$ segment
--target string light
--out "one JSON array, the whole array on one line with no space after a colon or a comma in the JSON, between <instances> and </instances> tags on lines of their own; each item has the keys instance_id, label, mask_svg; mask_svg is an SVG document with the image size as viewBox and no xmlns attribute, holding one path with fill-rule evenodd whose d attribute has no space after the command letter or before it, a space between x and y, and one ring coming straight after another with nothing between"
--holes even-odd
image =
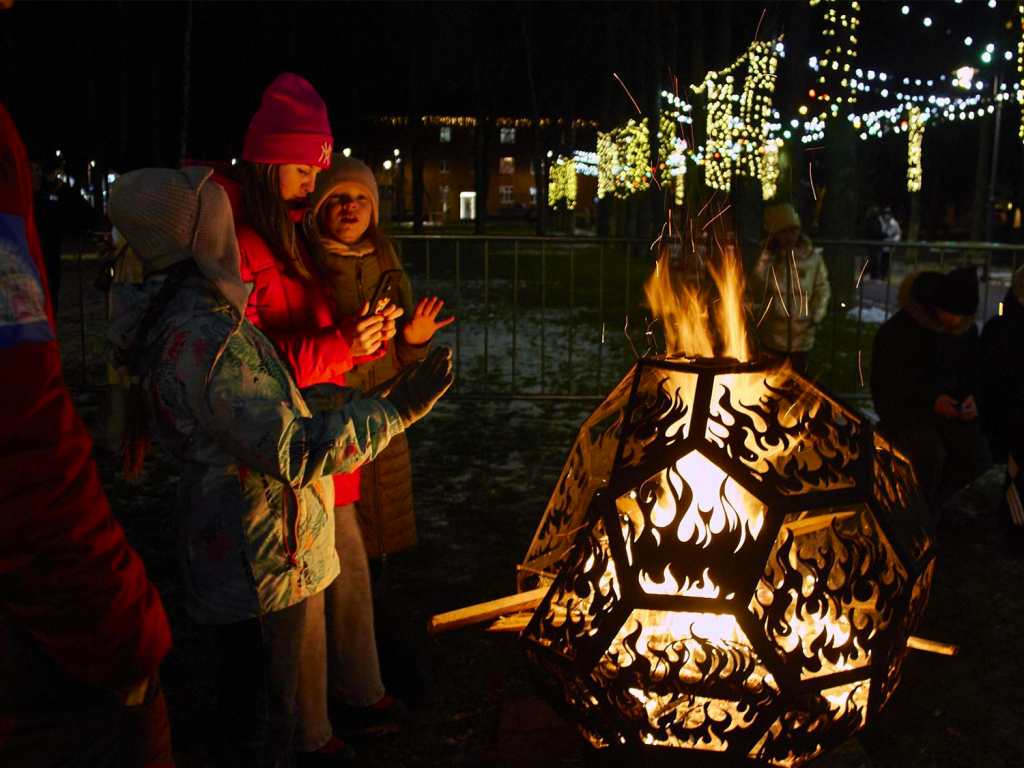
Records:
<instances>
[{"instance_id":1,"label":"string light","mask_svg":"<svg viewBox=\"0 0 1024 768\"><path fill-rule=\"evenodd\" d=\"M617 148L614 141L613 132L599 132L597 136L598 176L598 186L597 193L598 199L602 199L608 194L613 192L615 183L614 176L611 169L618 165Z\"/></svg>"},{"instance_id":2,"label":"string light","mask_svg":"<svg viewBox=\"0 0 1024 768\"><path fill-rule=\"evenodd\" d=\"M844 13L837 11L837 0L826 0L824 14L824 25L822 34L825 45L824 55L819 62L819 69L826 70L819 78L819 83L826 87L819 90L817 97L820 101L833 101L831 94L843 88L846 92L845 98L848 103L855 103L857 89L853 84L851 72L855 72L855 62L857 55L857 29L860 23L858 15L861 9L860 4L856 1L848 3L848 12ZM834 104L842 104L845 96L836 94L834 100ZM839 109L831 109L835 114Z\"/></svg>"},{"instance_id":3,"label":"string light","mask_svg":"<svg viewBox=\"0 0 1024 768\"><path fill-rule=\"evenodd\" d=\"M663 90L662 98L668 101L669 107L662 109L660 114L658 138L664 150L665 159L660 163L662 185L671 185L674 193L674 201L676 205L682 205L685 198L685 177L689 152L688 143L683 136L682 124L692 124L691 105L684 102L672 93Z\"/></svg>"},{"instance_id":4,"label":"string light","mask_svg":"<svg viewBox=\"0 0 1024 768\"><path fill-rule=\"evenodd\" d=\"M908 149L908 177L907 188L911 193L920 191L922 184L922 166L921 162L923 135L928 115L919 108L915 106L910 108L907 124L909 130Z\"/></svg>"},{"instance_id":5,"label":"string light","mask_svg":"<svg viewBox=\"0 0 1024 768\"><path fill-rule=\"evenodd\" d=\"M554 207L558 201L564 199L566 207L570 211L575 209L577 189L576 165L573 159L566 159L559 157L555 164L551 167L549 182L549 205Z\"/></svg>"},{"instance_id":6,"label":"string light","mask_svg":"<svg viewBox=\"0 0 1024 768\"><path fill-rule=\"evenodd\" d=\"M621 199L649 187L652 176L650 168L650 143L647 117L638 123L632 119L624 126L605 133L598 131L598 198L601 199L610 192Z\"/></svg>"},{"instance_id":7,"label":"string light","mask_svg":"<svg viewBox=\"0 0 1024 768\"><path fill-rule=\"evenodd\" d=\"M712 188L729 191L735 173L759 179L763 189L774 187L774 178L766 183L766 173L770 175L778 166L765 158L768 144L775 143L774 132L782 126L772 121L777 115L771 107L779 55L784 51L780 38L772 41L752 43L744 54L726 68L717 72L709 72L702 83L691 87L694 93L707 93L706 145L700 153L705 170L705 180ZM736 94L737 76L744 66L746 70L741 93Z\"/></svg>"},{"instance_id":8,"label":"string light","mask_svg":"<svg viewBox=\"0 0 1024 768\"><path fill-rule=\"evenodd\" d=\"M572 157L576 167L576 174L593 177L598 177L598 153L575 150Z\"/></svg>"},{"instance_id":9,"label":"string light","mask_svg":"<svg viewBox=\"0 0 1024 768\"><path fill-rule=\"evenodd\" d=\"M1018 42L1017 49L1018 50L1017 61L1018 81L1015 85L1017 92L1017 99L1021 106L1021 121L1019 129L1019 136L1024 142L1024 3L1017 4L1018 16L1018 23L1021 30L1021 38Z\"/></svg>"}]
</instances>

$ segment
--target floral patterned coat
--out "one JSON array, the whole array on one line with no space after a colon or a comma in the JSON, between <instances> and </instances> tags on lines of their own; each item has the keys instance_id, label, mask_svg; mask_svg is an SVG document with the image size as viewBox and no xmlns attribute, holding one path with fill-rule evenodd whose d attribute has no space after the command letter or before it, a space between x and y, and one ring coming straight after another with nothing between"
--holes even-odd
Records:
<instances>
[{"instance_id":1,"label":"floral patterned coat","mask_svg":"<svg viewBox=\"0 0 1024 768\"><path fill-rule=\"evenodd\" d=\"M340 571L334 543L334 488L327 475L351 470L378 454L403 427L394 408L383 399L352 400L352 390L325 383L300 391L268 339L248 321L238 321L229 306L210 284L199 278L187 278L149 334L144 357L158 439L181 462L179 548L190 615L200 623L224 624L283 609L325 589ZM149 282L141 293L146 297L111 327L113 337L123 343L138 320L161 284Z\"/></svg>"}]
</instances>

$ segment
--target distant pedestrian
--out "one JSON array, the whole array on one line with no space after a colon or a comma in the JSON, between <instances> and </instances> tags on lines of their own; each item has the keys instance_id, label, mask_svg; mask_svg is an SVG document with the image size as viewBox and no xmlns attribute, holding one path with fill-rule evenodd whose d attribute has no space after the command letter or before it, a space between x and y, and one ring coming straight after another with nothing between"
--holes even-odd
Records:
<instances>
[{"instance_id":1,"label":"distant pedestrian","mask_svg":"<svg viewBox=\"0 0 1024 768\"><path fill-rule=\"evenodd\" d=\"M764 222L767 236L762 246L761 256L748 277L748 299L754 304L761 344L766 351L776 357L787 360L794 370L805 374L814 343L816 328L825 318L831 293L827 271L821 253L801 231L799 217L791 204L776 204L765 209Z\"/></svg>"},{"instance_id":2,"label":"distant pedestrian","mask_svg":"<svg viewBox=\"0 0 1024 768\"><path fill-rule=\"evenodd\" d=\"M37 224L46 267L46 271L56 317L58 311L62 276L62 251L66 238L85 234L99 227L99 217L83 197L64 183L64 166L62 161L54 156L33 165L34 198Z\"/></svg>"},{"instance_id":3,"label":"distant pedestrian","mask_svg":"<svg viewBox=\"0 0 1024 768\"><path fill-rule=\"evenodd\" d=\"M865 218L865 238L872 240L877 240L887 244L899 242L902 236L902 230L890 207L879 209L872 207ZM872 279L884 280L888 277L892 249L890 245L869 246L868 255L867 276Z\"/></svg>"},{"instance_id":4,"label":"distant pedestrian","mask_svg":"<svg viewBox=\"0 0 1024 768\"><path fill-rule=\"evenodd\" d=\"M1007 547L1015 555L1024 557L1024 466L1024 266L1014 273L1010 287L1004 299L1002 314L992 318L987 322L981 335L982 383L979 399L984 424L989 437L995 461L1006 464L1006 491L1001 509Z\"/></svg>"},{"instance_id":5,"label":"distant pedestrian","mask_svg":"<svg viewBox=\"0 0 1024 768\"><path fill-rule=\"evenodd\" d=\"M323 243L323 272L336 307L344 315L361 312L387 270L400 270L401 277L394 295L404 314L397 323L397 334L382 357L358 364L345 375L347 386L371 389L427 355L436 331L454 321L454 317L437 319L444 302L436 296L424 298L414 305L411 286L392 244L378 225L378 186L370 168L360 161L336 153L329 169L319 174L311 201L317 235ZM411 464L407 440L400 434L374 462L361 467L361 489L350 523L361 531L363 551L352 554L365 564L367 556L372 577L375 633L382 675L388 687L405 699L423 700L427 687L403 622L390 594L386 559L415 545L416 537ZM337 611L328 602L326 614L329 656L335 669L351 665L365 666L367 661L356 652L358 645L351 636L354 628L345 625L345 612ZM351 719L373 725L374 709L340 707ZM358 700L366 694L341 680L332 685L332 689L346 688L346 698ZM337 525L349 524L340 508Z\"/></svg>"},{"instance_id":6,"label":"distant pedestrian","mask_svg":"<svg viewBox=\"0 0 1024 768\"><path fill-rule=\"evenodd\" d=\"M902 281L898 294L899 310L879 329L874 340L870 388L882 431L908 454L931 511L938 518L944 503L956 492L981 475L991 464L991 455L979 422L978 398L981 368L975 319L979 298L975 268L962 268L946 274L931 271L913 273Z\"/></svg>"}]
</instances>

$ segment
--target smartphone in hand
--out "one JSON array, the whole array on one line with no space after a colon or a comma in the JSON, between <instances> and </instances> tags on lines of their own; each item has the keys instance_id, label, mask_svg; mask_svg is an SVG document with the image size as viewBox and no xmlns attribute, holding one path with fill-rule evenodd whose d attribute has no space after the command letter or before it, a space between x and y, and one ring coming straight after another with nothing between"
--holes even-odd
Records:
<instances>
[{"instance_id":1,"label":"smartphone in hand","mask_svg":"<svg viewBox=\"0 0 1024 768\"><path fill-rule=\"evenodd\" d=\"M397 304L399 284L402 272L400 269L390 269L382 273L369 303L369 314L379 314L389 301L393 304Z\"/></svg>"}]
</instances>

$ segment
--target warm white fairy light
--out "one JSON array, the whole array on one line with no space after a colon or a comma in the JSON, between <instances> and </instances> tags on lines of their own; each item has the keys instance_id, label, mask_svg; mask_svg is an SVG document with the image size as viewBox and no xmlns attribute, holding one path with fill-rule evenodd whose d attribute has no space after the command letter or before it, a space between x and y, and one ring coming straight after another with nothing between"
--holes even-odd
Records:
<instances>
[{"instance_id":1,"label":"warm white fairy light","mask_svg":"<svg viewBox=\"0 0 1024 768\"><path fill-rule=\"evenodd\" d=\"M777 190L777 181L779 173L779 168L778 164L780 147L779 142L771 141L766 144L762 155L761 168L759 175L762 187L762 196L764 200L770 200L774 198Z\"/></svg>"},{"instance_id":2,"label":"warm white fairy light","mask_svg":"<svg viewBox=\"0 0 1024 768\"><path fill-rule=\"evenodd\" d=\"M614 138L614 130L610 132L598 132L597 137L598 172L598 186L597 195L599 199L603 199L606 195L614 191L615 179L612 169L619 164L617 147Z\"/></svg>"},{"instance_id":3,"label":"warm white fairy light","mask_svg":"<svg viewBox=\"0 0 1024 768\"><path fill-rule=\"evenodd\" d=\"M668 92L662 92L662 97L668 101L669 107L663 108L660 115L658 137L664 159L659 165L662 187L669 185L673 191L675 205L682 205L685 198L685 177L689 152L689 146L683 134L682 125L692 123L692 119L689 115L690 105L683 102L676 96Z\"/></svg>"},{"instance_id":4,"label":"warm white fairy light","mask_svg":"<svg viewBox=\"0 0 1024 768\"><path fill-rule=\"evenodd\" d=\"M624 126L605 133L599 131L597 144L598 166L598 194L599 200L609 193L623 199L636 192L647 189L650 185L652 176L650 166L650 145L648 120L645 118L638 122L632 119Z\"/></svg>"},{"instance_id":5,"label":"warm white fairy light","mask_svg":"<svg viewBox=\"0 0 1024 768\"><path fill-rule=\"evenodd\" d=\"M919 192L922 185L922 166L921 161L923 136L928 115L915 105L909 111L907 123L909 132L908 147L908 181L907 185L910 192Z\"/></svg>"},{"instance_id":6,"label":"warm white fairy light","mask_svg":"<svg viewBox=\"0 0 1024 768\"><path fill-rule=\"evenodd\" d=\"M1018 81L1015 85L1017 92L1017 99L1021 106L1021 120L1019 130L1019 136L1024 142L1024 3L1017 5L1018 15L1017 21L1021 32L1021 38L1018 42L1017 49L1017 61Z\"/></svg>"},{"instance_id":7,"label":"warm white fairy light","mask_svg":"<svg viewBox=\"0 0 1024 768\"><path fill-rule=\"evenodd\" d=\"M782 127L772 119L776 117L772 104L778 58L784 52L780 40L752 43L744 54L725 69L707 74L701 84L692 86L693 93L707 92L706 145L701 153L706 182L713 188L729 191L733 175L738 173L755 178L765 184L764 174L771 171L772 163L765 160L767 145L775 142L774 131ZM741 93L736 93L738 76L744 69Z\"/></svg>"},{"instance_id":8,"label":"warm white fairy light","mask_svg":"<svg viewBox=\"0 0 1024 768\"><path fill-rule=\"evenodd\" d=\"M824 73L819 76L818 82L822 87L816 95L819 101L830 101L834 104L855 103L858 89L854 85L857 81L850 76L855 70L858 43L857 32L860 23L858 15L861 9L858 2L840 3L835 0L827 0L824 4L824 26L822 34L826 48L824 55L817 63L816 71L823 68ZM833 93L841 88L845 93ZM839 109L829 110L837 113Z\"/></svg>"},{"instance_id":9,"label":"warm white fairy light","mask_svg":"<svg viewBox=\"0 0 1024 768\"><path fill-rule=\"evenodd\" d=\"M565 205L568 210L574 210L576 205L577 182L576 175L576 165L573 159L567 159L559 157L555 163L551 166L549 178L549 205L554 207L559 200L565 200Z\"/></svg>"}]
</instances>

